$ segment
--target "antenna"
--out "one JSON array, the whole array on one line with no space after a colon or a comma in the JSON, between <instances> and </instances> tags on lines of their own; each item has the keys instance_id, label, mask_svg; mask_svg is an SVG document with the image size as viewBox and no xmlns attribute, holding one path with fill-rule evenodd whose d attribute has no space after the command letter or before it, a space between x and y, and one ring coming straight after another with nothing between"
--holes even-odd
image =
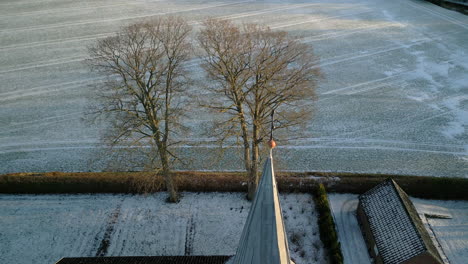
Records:
<instances>
[{"instance_id":1,"label":"antenna","mask_svg":"<svg viewBox=\"0 0 468 264\"><path fill-rule=\"evenodd\" d=\"M273 130L275 129L274 124L274 114L275 110L273 109L271 113L271 122L270 137L270 141L273 140Z\"/></svg>"},{"instance_id":2,"label":"antenna","mask_svg":"<svg viewBox=\"0 0 468 264\"><path fill-rule=\"evenodd\" d=\"M275 112L274 108L271 113L271 123L270 136L270 140L268 141L268 145L270 149L270 156L272 156L272 149L276 147L276 143L273 139L273 130L275 129L274 124L274 110Z\"/></svg>"}]
</instances>

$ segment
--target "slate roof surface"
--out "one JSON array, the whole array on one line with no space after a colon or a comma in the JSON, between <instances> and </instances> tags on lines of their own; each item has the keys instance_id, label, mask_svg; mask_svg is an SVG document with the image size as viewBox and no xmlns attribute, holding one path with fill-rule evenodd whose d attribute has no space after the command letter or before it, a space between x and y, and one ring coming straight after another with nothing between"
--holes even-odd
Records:
<instances>
[{"instance_id":1,"label":"slate roof surface","mask_svg":"<svg viewBox=\"0 0 468 264\"><path fill-rule=\"evenodd\" d=\"M382 259L385 264L396 264L401 263L427 251L440 261L440 257L427 232L414 206L405 192L392 180L388 179L359 197L360 202L368 220L370 228L375 240L377 248Z\"/></svg>"},{"instance_id":2,"label":"slate roof surface","mask_svg":"<svg viewBox=\"0 0 468 264\"><path fill-rule=\"evenodd\" d=\"M60 260L57 264L222 264L226 263L231 256L155 256L153 257L106 257L84 258L64 258Z\"/></svg>"},{"instance_id":3,"label":"slate roof surface","mask_svg":"<svg viewBox=\"0 0 468 264\"><path fill-rule=\"evenodd\" d=\"M280 205L274 172L272 159L270 156L265 163L261 179L253 202L243 230L239 244L233 263L240 264L257 264L261 263L276 264L288 264L292 263L290 259L287 237L285 230L282 213Z\"/></svg>"}]
</instances>

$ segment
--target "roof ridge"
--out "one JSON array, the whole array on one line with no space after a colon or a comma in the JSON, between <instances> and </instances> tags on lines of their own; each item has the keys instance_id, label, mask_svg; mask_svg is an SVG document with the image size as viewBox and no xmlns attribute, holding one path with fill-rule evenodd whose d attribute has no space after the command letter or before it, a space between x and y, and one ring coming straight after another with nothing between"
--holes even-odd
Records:
<instances>
[{"instance_id":1,"label":"roof ridge","mask_svg":"<svg viewBox=\"0 0 468 264\"><path fill-rule=\"evenodd\" d=\"M425 249L437 259L442 262L442 258L435 247L421 219L417 210L411 201L409 196L393 179L389 178L391 180L393 188L395 189L405 209L406 214L410 217L412 226L418 231L417 234L421 241ZM410 213L412 212L415 214L414 216ZM430 239L430 242L426 241Z\"/></svg>"}]
</instances>

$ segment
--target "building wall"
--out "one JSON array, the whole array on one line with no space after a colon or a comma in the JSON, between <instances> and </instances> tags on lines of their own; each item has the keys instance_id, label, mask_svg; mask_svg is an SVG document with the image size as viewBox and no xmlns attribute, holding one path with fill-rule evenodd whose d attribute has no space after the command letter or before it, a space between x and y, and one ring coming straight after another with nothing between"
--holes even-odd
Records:
<instances>
[{"instance_id":1,"label":"building wall","mask_svg":"<svg viewBox=\"0 0 468 264\"><path fill-rule=\"evenodd\" d=\"M410 259L402 263L403 264L443 264L435 258L430 253L426 252L422 254L421 254Z\"/></svg>"},{"instance_id":2,"label":"building wall","mask_svg":"<svg viewBox=\"0 0 468 264\"><path fill-rule=\"evenodd\" d=\"M382 259L376 250L376 243L370 228L369 223L363 209L361 205L361 203L358 204L357 213L357 218L364 236L367 245L368 251L373 259L375 264L383 264L383 260Z\"/></svg>"}]
</instances>

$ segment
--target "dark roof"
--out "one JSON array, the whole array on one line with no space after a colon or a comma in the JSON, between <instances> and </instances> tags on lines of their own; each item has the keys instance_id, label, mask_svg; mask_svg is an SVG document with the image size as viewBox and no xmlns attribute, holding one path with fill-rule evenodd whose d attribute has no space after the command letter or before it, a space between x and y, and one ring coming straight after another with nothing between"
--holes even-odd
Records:
<instances>
[{"instance_id":1,"label":"dark roof","mask_svg":"<svg viewBox=\"0 0 468 264\"><path fill-rule=\"evenodd\" d=\"M264 263L272 264L277 263L287 264L291 263L289 253L288 242L283 219L274 172L272 157L270 156L265 163L261 179L258 186L249 214L245 223L236 254L233 259L233 263L253 264Z\"/></svg>"},{"instance_id":2,"label":"dark roof","mask_svg":"<svg viewBox=\"0 0 468 264\"><path fill-rule=\"evenodd\" d=\"M222 264L226 263L231 256L153 256L151 257L101 257L79 258L64 258L57 262L57 264Z\"/></svg>"},{"instance_id":3,"label":"dark roof","mask_svg":"<svg viewBox=\"0 0 468 264\"><path fill-rule=\"evenodd\" d=\"M374 237L379 254L385 264L394 264L403 262L423 253L427 252L442 263L441 259L428 233L408 195L400 188L396 182L391 179L388 179L359 197L360 203L367 217L371 231Z\"/></svg>"}]
</instances>

